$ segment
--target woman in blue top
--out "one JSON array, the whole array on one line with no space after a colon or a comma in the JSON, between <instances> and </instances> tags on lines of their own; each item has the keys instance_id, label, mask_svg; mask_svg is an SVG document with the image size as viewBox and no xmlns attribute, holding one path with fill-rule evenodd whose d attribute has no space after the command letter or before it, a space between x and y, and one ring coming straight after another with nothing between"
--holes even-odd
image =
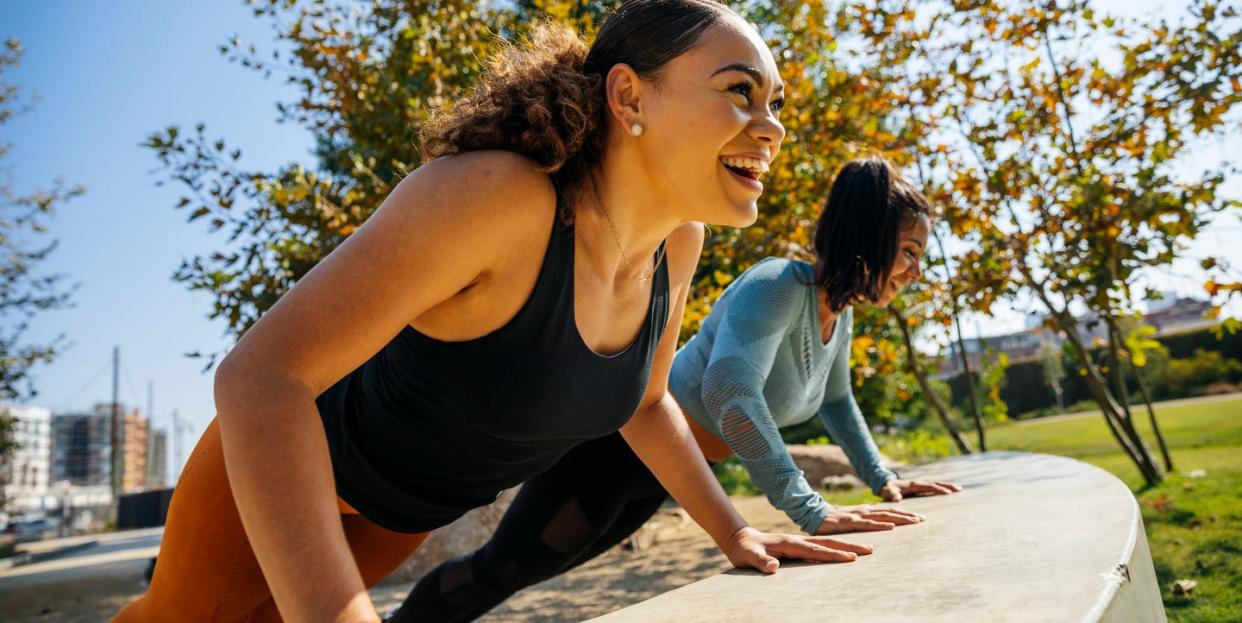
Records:
<instances>
[{"instance_id":1,"label":"woman in blue top","mask_svg":"<svg viewBox=\"0 0 1242 623\"><path fill-rule=\"evenodd\" d=\"M961 489L951 483L902 480L885 467L850 390L849 351L854 304L863 301L885 306L906 286L923 276L919 264L931 229L928 202L880 157L849 162L838 174L816 228L816 264L770 257L748 269L724 291L698 333L677 352L670 376L670 388L707 460L714 463L736 455L757 487L807 533L819 535L866 530L883 530L924 520L921 516L897 509L865 506L835 508L824 501L793 462L777 430L819 416L835 443L840 444L862 481L886 500L897 501L908 495L947 494ZM445 563L424 578L390 621L466 621L476 618L520 588L554 576L611 548L646 522L668 495L618 435L613 435L578 446L547 471L526 482L489 543L470 556Z\"/></svg>"}]
</instances>

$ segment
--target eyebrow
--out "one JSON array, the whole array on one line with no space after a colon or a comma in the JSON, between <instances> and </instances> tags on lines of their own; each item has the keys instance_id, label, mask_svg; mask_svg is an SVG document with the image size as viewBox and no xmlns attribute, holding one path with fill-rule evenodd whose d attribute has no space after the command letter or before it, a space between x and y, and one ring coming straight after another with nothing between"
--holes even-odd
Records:
<instances>
[{"instance_id":1,"label":"eyebrow","mask_svg":"<svg viewBox=\"0 0 1242 623\"><path fill-rule=\"evenodd\" d=\"M723 67L713 72L712 77L730 71L736 71L744 73L750 76L757 84L761 88L765 87L766 81L763 75L758 69L753 66L742 63L734 63ZM783 82L776 85L776 90L783 91L785 86Z\"/></svg>"}]
</instances>

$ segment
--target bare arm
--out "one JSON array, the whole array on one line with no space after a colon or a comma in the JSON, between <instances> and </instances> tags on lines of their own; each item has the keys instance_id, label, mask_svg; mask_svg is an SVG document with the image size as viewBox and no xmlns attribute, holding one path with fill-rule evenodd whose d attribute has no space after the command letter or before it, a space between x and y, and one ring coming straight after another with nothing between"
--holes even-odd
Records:
<instances>
[{"instance_id":1,"label":"bare arm","mask_svg":"<svg viewBox=\"0 0 1242 623\"><path fill-rule=\"evenodd\" d=\"M844 543L821 537L806 538L786 535L768 535L748 527L744 519L735 510L709 468L680 410L666 386L690 284L703 241L703 233L700 224L692 223L677 230L671 238L669 251L671 284L678 303L670 317L657 353L642 405L621 431L627 442L667 490L708 533L735 566L756 568L767 573L775 572L779 565L777 558L783 557L825 561L850 561L857 555L871 553L870 547Z\"/></svg>"},{"instance_id":2,"label":"bare arm","mask_svg":"<svg viewBox=\"0 0 1242 623\"><path fill-rule=\"evenodd\" d=\"M408 324L468 286L485 281L506 243L526 235L545 239L556 201L549 182L531 165L510 154L481 153L429 163L404 180L364 226L302 279L243 338L216 371L215 397L229 481L244 528L282 617L294 621L379 621L349 549L339 517L332 468L315 398L374 354ZM529 198L533 204L546 204L546 219L532 218L532 211L514 205L513 197Z\"/></svg>"}]
</instances>

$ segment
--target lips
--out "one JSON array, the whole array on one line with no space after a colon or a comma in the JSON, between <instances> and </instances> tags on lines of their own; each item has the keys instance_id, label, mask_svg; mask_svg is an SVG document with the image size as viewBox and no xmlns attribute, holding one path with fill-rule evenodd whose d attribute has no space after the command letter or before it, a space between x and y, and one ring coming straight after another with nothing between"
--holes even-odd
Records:
<instances>
[{"instance_id":1,"label":"lips","mask_svg":"<svg viewBox=\"0 0 1242 623\"><path fill-rule=\"evenodd\" d=\"M725 156L720 158L722 165L731 172L739 176L758 181L761 176L769 170L769 165L767 160L748 156Z\"/></svg>"}]
</instances>

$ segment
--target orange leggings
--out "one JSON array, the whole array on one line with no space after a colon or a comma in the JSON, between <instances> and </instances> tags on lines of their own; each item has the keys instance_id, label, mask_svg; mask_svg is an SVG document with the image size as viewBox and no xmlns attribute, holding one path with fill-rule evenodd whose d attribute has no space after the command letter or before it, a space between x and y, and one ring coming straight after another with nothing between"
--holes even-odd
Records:
<instances>
[{"instance_id":1,"label":"orange leggings","mask_svg":"<svg viewBox=\"0 0 1242 623\"><path fill-rule=\"evenodd\" d=\"M262 623L282 621L243 529L227 479L217 422L213 420L203 435L184 468L171 501L155 573L147 593L124 608L114 619L114 623L140 623L171 621ZM395 533L376 525L338 498L344 531L365 584L369 588L392 572L415 551L428 534Z\"/></svg>"}]
</instances>

